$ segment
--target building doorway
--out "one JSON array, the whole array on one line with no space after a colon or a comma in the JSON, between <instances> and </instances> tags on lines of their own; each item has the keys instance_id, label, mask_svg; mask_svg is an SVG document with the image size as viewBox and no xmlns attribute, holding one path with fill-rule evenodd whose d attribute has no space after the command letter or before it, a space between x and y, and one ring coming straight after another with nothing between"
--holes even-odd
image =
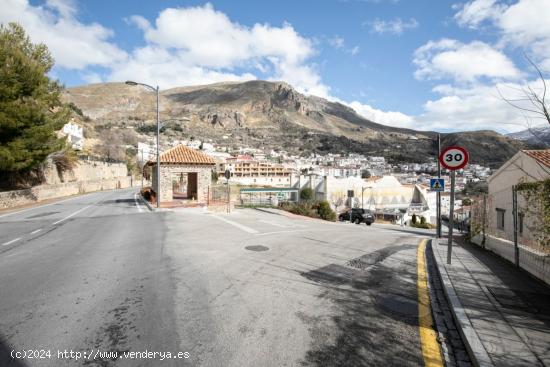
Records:
<instances>
[{"instance_id":1,"label":"building doorway","mask_svg":"<svg viewBox=\"0 0 550 367\"><path fill-rule=\"evenodd\" d=\"M198 184L198 172L193 172L185 173L184 171L179 173L174 173L172 177L172 200L197 200Z\"/></svg>"}]
</instances>

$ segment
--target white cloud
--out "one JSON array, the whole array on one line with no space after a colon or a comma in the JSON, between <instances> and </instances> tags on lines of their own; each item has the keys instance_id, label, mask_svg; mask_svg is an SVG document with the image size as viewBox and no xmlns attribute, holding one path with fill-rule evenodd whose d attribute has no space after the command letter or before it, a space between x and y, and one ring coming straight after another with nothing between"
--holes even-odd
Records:
<instances>
[{"instance_id":1,"label":"white cloud","mask_svg":"<svg viewBox=\"0 0 550 367\"><path fill-rule=\"evenodd\" d=\"M76 9L72 1L62 0L50 0L43 6L31 6L27 0L1 0L0 23L17 22L23 26L31 38L33 42L46 44L54 57L57 66L73 69L83 69L91 65L105 66L114 62L126 59L126 53L109 40L113 35L112 31L96 23L84 24L75 19Z\"/></svg>"},{"instance_id":2,"label":"white cloud","mask_svg":"<svg viewBox=\"0 0 550 367\"><path fill-rule=\"evenodd\" d=\"M359 53L360 49L360 47L358 46L357 46L353 47L353 48L349 50L350 54L354 56Z\"/></svg>"},{"instance_id":3,"label":"white cloud","mask_svg":"<svg viewBox=\"0 0 550 367\"><path fill-rule=\"evenodd\" d=\"M503 5L498 4L497 0L476 0L460 6L455 6L455 8L460 9L455 15L455 18L459 25L473 28L477 28L483 21L496 17L503 9Z\"/></svg>"},{"instance_id":4,"label":"white cloud","mask_svg":"<svg viewBox=\"0 0 550 367\"><path fill-rule=\"evenodd\" d=\"M91 72L90 72L82 75L82 79L88 83L92 84L97 83L102 83L103 81L102 77L97 73Z\"/></svg>"},{"instance_id":5,"label":"white cloud","mask_svg":"<svg viewBox=\"0 0 550 367\"><path fill-rule=\"evenodd\" d=\"M376 19L373 21L365 22L364 25L369 25L371 28L371 32L381 34L387 33L391 34L398 35L402 34L405 30L417 28L419 23L415 18L411 18L407 21L404 21L400 18L394 18L396 19L386 21L384 20Z\"/></svg>"},{"instance_id":6,"label":"white cloud","mask_svg":"<svg viewBox=\"0 0 550 367\"><path fill-rule=\"evenodd\" d=\"M328 43L333 47L337 49L343 48L345 45L345 41L342 37L336 36L333 37L328 39Z\"/></svg>"},{"instance_id":7,"label":"white cloud","mask_svg":"<svg viewBox=\"0 0 550 367\"><path fill-rule=\"evenodd\" d=\"M127 61L113 65L110 80L121 80L139 75L146 83L159 83L164 88L194 84L206 84L214 82L232 80L248 80L257 78L251 73L238 70L256 70L270 75L269 80L283 80L293 85L301 92L323 96L329 96L329 88L321 82L321 78L311 61L316 52L312 41L299 35L290 24L284 24L280 27L257 23L250 27L244 26L232 21L227 15L217 10L210 3L203 6L181 8L168 8L162 11L153 24L137 14L127 19L144 31L144 37L147 43L144 47L134 50ZM336 39L334 45L343 45L343 39Z\"/></svg>"},{"instance_id":8,"label":"white cloud","mask_svg":"<svg viewBox=\"0 0 550 367\"><path fill-rule=\"evenodd\" d=\"M545 70L550 71L550 0L520 0L510 5L502 1L490 0L477 0L465 3L454 17L461 26L476 27L485 21L496 27L499 32L501 45L508 45L521 48L534 56L536 60Z\"/></svg>"},{"instance_id":9,"label":"white cloud","mask_svg":"<svg viewBox=\"0 0 550 367\"><path fill-rule=\"evenodd\" d=\"M432 90L442 96L438 99L427 101L424 106L424 113L416 118L419 127L425 129L475 130L482 129L496 130L503 132L512 132L526 129L530 125L534 126L540 123L533 114L525 114L505 102L500 95L499 90L505 98L510 99L524 98L520 91L523 85L515 83L501 83L488 85L477 84L462 88L449 85L438 85ZM534 91L540 91L541 81L534 80L527 83ZM521 107L533 107L527 105L525 100Z\"/></svg>"},{"instance_id":10,"label":"white cloud","mask_svg":"<svg viewBox=\"0 0 550 367\"><path fill-rule=\"evenodd\" d=\"M500 51L483 42L478 41L474 41L468 44L464 44L458 41L449 39L443 39L439 41L430 41L416 50L414 54L414 62L418 68L414 75L418 79L436 79L451 78L460 82L472 82L482 77L492 78L515 79L519 78L521 74L512 61Z\"/></svg>"},{"instance_id":11,"label":"white cloud","mask_svg":"<svg viewBox=\"0 0 550 367\"><path fill-rule=\"evenodd\" d=\"M415 128L416 125L414 117L404 114L400 112L388 111L383 111L372 107L372 106L356 101L349 103L344 103L355 110L358 114L374 122L390 126L408 128Z\"/></svg>"}]
</instances>

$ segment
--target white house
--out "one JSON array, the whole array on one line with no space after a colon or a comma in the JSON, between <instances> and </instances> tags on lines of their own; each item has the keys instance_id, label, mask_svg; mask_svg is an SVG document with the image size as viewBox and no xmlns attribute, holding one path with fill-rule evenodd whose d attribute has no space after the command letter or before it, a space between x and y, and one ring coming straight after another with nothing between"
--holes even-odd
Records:
<instances>
[{"instance_id":1,"label":"white house","mask_svg":"<svg viewBox=\"0 0 550 367\"><path fill-rule=\"evenodd\" d=\"M517 153L488 178L488 187L489 195L487 212L488 222L488 232L504 239L512 240L514 231L512 209L512 186L516 185L522 181L530 182L541 181L546 179L550 179L550 149L544 150L522 150ZM528 242L531 238L531 234L527 225L523 225L524 219L521 207L523 203L518 198L520 206L518 210L519 213L518 234L520 242ZM526 222L530 218L525 218Z\"/></svg>"},{"instance_id":2,"label":"white house","mask_svg":"<svg viewBox=\"0 0 550 367\"><path fill-rule=\"evenodd\" d=\"M73 149L78 150L82 150L84 145L84 140L83 127L71 121L63 126L62 134L66 136L68 143L70 143Z\"/></svg>"}]
</instances>

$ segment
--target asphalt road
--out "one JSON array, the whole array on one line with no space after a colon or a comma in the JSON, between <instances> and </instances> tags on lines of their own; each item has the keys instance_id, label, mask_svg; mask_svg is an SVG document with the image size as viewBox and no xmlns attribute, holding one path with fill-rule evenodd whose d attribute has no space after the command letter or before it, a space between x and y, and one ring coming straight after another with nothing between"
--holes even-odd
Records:
<instances>
[{"instance_id":1,"label":"asphalt road","mask_svg":"<svg viewBox=\"0 0 550 367\"><path fill-rule=\"evenodd\" d=\"M416 253L418 242L428 234L395 230L390 227L330 223L250 209L239 210L230 214L209 214L199 210L151 213L135 200L135 189L91 194L7 215L0 213L0 366L364 366L417 366L423 364L419 336L416 273ZM37 356L42 358L10 358L12 350ZM58 352L73 351L73 358L62 358ZM142 353L133 358L130 352Z\"/></svg>"}]
</instances>

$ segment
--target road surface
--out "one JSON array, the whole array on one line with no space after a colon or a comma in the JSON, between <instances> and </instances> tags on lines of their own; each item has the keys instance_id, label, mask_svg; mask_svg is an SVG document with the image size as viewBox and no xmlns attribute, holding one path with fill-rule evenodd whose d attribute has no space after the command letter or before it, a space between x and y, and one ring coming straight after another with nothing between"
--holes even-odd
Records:
<instances>
[{"instance_id":1,"label":"road surface","mask_svg":"<svg viewBox=\"0 0 550 367\"><path fill-rule=\"evenodd\" d=\"M0 214L0 366L401 366L423 366L418 323L417 247L425 233L394 230L390 227L325 222L260 210L242 209L230 214L209 214L200 209L164 212L150 212L136 200L135 189L95 193L10 214ZM17 351L20 358L10 357Z\"/></svg>"}]
</instances>

